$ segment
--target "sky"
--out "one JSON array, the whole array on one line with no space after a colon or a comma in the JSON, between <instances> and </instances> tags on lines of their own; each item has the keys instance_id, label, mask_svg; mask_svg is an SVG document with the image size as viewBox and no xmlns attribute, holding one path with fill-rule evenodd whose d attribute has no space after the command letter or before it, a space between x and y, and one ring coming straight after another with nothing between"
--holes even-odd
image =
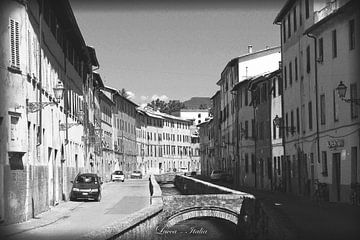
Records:
<instances>
[{"instance_id":1,"label":"sky","mask_svg":"<svg viewBox=\"0 0 360 240\"><path fill-rule=\"evenodd\" d=\"M253 51L280 45L280 27L272 23L286 0L253 0L249 1L219 0L123 0L70 0L77 22L85 40L86 44L95 48L100 67L99 72L105 85L119 89L125 88L133 101L140 105L157 98L165 101L172 100L179 100L184 101L194 97L212 97L219 88L216 83L220 78L221 72L229 61L236 57L247 53L247 45L253 45Z\"/></svg>"}]
</instances>

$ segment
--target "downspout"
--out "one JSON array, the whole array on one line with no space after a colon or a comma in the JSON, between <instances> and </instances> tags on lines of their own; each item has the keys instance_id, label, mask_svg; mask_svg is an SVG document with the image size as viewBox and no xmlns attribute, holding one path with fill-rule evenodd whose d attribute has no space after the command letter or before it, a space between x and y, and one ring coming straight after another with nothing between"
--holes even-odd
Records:
<instances>
[{"instance_id":1,"label":"downspout","mask_svg":"<svg viewBox=\"0 0 360 240\"><path fill-rule=\"evenodd\" d=\"M317 62L317 58L316 60L317 54L317 39L313 34L309 33L306 34L306 35L314 40L314 63L314 70L315 90L316 98L315 96L316 108L316 129L317 147L317 160L316 167L320 160L320 156L319 129L319 123L318 96L318 81ZM316 168L316 175L317 173L317 166ZM318 177L319 176L316 176L316 180Z\"/></svg>"},{"instance_id":2,"label":"downspout","mask_svg":"<svg viewBox=\"0 0 360 240\"><path fill-rule=\"evenodd\" d=\"M281 23L274 23L279 26L280 26L280 35L281 59L281 63L279 67L281 74L280 73L282 83L281 100L281 123L279 127L279 136L281 132L281 137L283 149L283 161L285 161L286 156L285 139L285 135L283 130L283 126L284 106L284 94L283 71L283 52L282 53L283 45L283 41L281 40L283 35L282 25ZM285 169L280 169L282 170L281 173L282 184L280 184L280 185L282 189L280 190L286 192L286 178L284 172L285 174ZM284 164L283 162L280 163L281 167L281 168L285 165ZM280 166L277 167L280 168Z\"/></svg>"},{"instance_id":3,"label":"downspout","mask_svg":"<svg viewBox=\"0 0 360 240\"><path fill-rule=\"evenodd\" d=\"M39 67L39 86L38 84L39 90L39 104L40 108L39 113L39 120L38 139L37 146L39 147L42 143L42 106L41 108L42 102L42 22L43 14L44 4L43 0L41 0L41 5L39 9Z\"/></svg>"}]
</instances>

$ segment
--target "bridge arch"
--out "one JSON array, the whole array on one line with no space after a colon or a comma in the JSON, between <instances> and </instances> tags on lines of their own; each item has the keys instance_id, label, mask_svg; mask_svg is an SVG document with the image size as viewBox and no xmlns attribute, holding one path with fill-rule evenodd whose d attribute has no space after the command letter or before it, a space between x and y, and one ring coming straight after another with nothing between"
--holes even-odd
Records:
<instances>
[{"instance_id":1,"label":"bridge arch","mask_svg":"<svg viewBox=\"0 0 360 240\"><path fill-rule=\"evenodd\" d=\"M202 206L204 207L195 207L187 208L176 213L171 216L165 221L164 226L168 228L173 226L178 223L186 220L195 218L200 217L211 217L223 219L231 222L237 225L238 221L238 213L235 212L226 208L210 206L206 207Z\"/></svg>"}]
</instances>

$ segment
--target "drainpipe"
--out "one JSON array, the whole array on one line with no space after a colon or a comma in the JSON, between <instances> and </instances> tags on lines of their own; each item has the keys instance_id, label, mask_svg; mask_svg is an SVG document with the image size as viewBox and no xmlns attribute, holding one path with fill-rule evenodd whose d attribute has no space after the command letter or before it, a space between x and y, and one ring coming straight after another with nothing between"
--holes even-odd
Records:
<instances>
[{"instance_id":1,"label":"drainpipe","mask_svg":"<svg viewBox=\"0 0 360 240\"><path fill-rule=\"evenodd\" d=\"M39 83L38 87L40 88L39 91L39 103L40 107L39 114L39 126L38 133L39 135L37 144L38 148L42 143L42 106L41 108L42 100L42 50L41 52L42 46L42 22L43 14L44 4L43 0L41 0L40 5L41 3L41 5L39 9L39 52Z\"/></svg>"},{"instance_id":2,"label":"drainpipe","mask_svg":"<svg viewBox=\"0 0 360 240\"><path fill-rule=\"evenodd\" d=\"M316 95L315 99L316 103L316 129L317 147L317 160L316 167L317 165L317 164L320 160L320 145L319 140L320 142L319 131L319 120L318 93L318 80L317 61L316 59L317 55L317 39L313 34L307 33L306 35L314 40L314 63L314 69L315 91ZM316 168L316 175L317 173L317 166ZM316 176L316 179L318 179L318 176Z\"/></svg>"}]
</instances>

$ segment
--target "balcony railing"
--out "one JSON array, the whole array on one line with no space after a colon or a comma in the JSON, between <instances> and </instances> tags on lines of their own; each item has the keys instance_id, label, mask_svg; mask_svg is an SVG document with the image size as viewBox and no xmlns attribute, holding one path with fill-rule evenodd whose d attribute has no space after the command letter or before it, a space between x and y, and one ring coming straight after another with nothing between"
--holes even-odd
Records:
<instances>
[{"instance_id":1,"label":"balcony railing","mask_svg":"<svg viewBox=\"0 0 360 240\"><path fill-rule=\"evenodd\" d=\"M339 8L339 5L337 0L333 0L335 1L328 2L325 7L319 10L314 12L314 23L316 23L323 19L334 12Z\"/></svg>"}]
</instances>

